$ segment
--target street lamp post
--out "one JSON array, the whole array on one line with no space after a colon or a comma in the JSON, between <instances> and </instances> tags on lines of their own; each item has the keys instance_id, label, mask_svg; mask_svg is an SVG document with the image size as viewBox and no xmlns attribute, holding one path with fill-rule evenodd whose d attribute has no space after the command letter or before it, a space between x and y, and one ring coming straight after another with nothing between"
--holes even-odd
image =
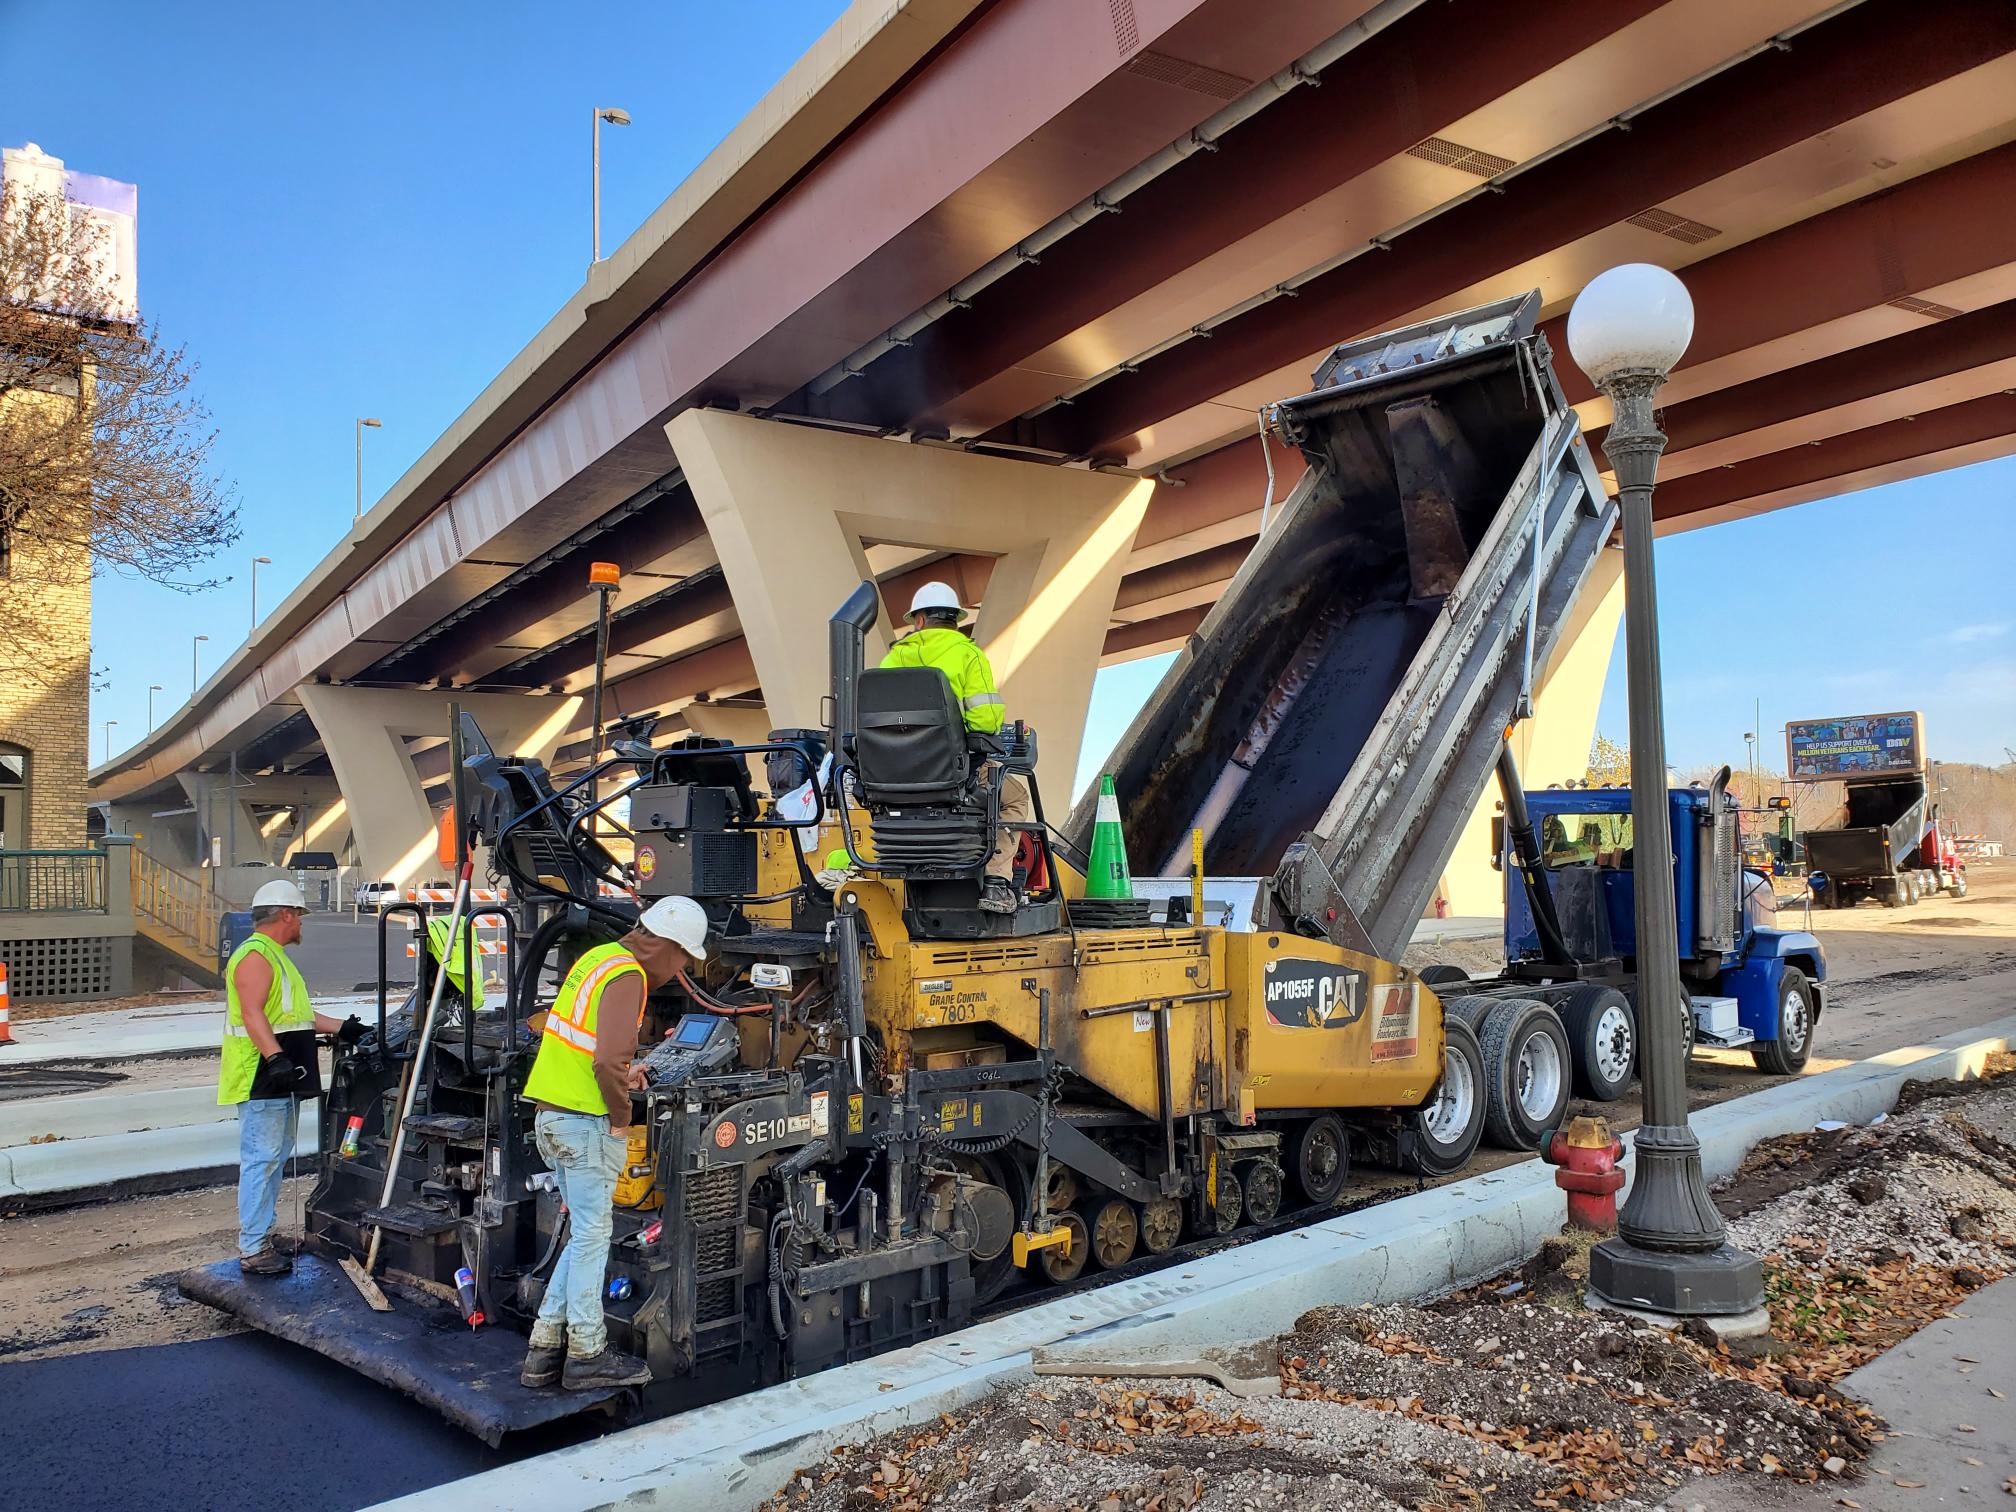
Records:
<instances>
[{"instance_id":1,"label":"street lamp post","mask_svg":"<svg viewBox=\"0 0 2016 1512\"><path fill-rule=\"evenodd\" d=\"M592 114L591 132L592 138L591 162L592 236L591 267L602 260L600 249L600 153L599 138L600 126L604 122L617 126L627 126L632 122L627 110L619 108L595 108Z\"/></svg>"},{"instance_id":2,"label":"street lamp post","mask_svg":"<svg viewBox=\"0 0 2016 1512\"><path fill-rule=\"evenodd\" d=\"M150 735L155 726L154 694L164 691L162 685L150 685L148 691L148 728Z\"/></svg>"},{"instance_id":3,"label":"street lamp post","mask_svg":"<svg viewBox=\"0 0 2016 1512\"><path fill-rule=\"evenodd\" d=\"M1672 840L1669 825L1651 503L1657 463L1667 441L1654 416L1654 396L1692 337L1694 308L1682 283L1663 267L1632 263L1608 270L1583 289L1570 312L1567 336L1573 358L1614 407L1604 449L1617 477L1623 537L1636 918L1644 1121L1635 1138L1635 1174L1616 1235L1591 1251L1590 1290L1599 1301L1676 1316L1727 1316L1751 1313L1763 1306L1760 1262L1732 1246L1705 1183L1698 1140L1688 1124L1683 1018L1692 1009L1680 979Z\"/></svg>"},{"instance_id":4,"label":"street lamp post","mask_svg":"<svg viewBox=\"0 0 2016 1512\"><path fill-rule=\"evenodd\" d=\"M103 722L104 732L104 760L109 763L111 746L111 730L116 727L119 722L115 719L108 719Z\"/></svg>"},{"instance_id":5,"label":"street lamp post","mask_svg":"<svg viewBox=\"0 0 2016 1512\"><path fill-rule=\"evenodd\" d=\"M272 558L262 555L253 557L251 568L251 628L255 633L259 622L257 587L257 570L260 565L272 565Z\"/></svg>"},{"instance_id":6,"label":"street lamp post","mask_svg":"<svg viewBox=\"0 0 2016 1512\"><path fill-rule=\"evenodd\" d=\"M199 655L200 644L208 641L210 637L206 634L195 634L192 641L192 698L200 686Z\"/></svg>"},{"instance_id":7,"label":"street lamp post","mask_svg":"<svg viewBox=\"0 0 2016 1512\"><path fill-rule=\"evenodd\" d=\"M355 435L355 481L356 487L354 520L361 519L363 486L362 481L362 429L367 428L382 428L382 421L376 418L357 418L354 425Z\"/></svg>"}]
</instances>

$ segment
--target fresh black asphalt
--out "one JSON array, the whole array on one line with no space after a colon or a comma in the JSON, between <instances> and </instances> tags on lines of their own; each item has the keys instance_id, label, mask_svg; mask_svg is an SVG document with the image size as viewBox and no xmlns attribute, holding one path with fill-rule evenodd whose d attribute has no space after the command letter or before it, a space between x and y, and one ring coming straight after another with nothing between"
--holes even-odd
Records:
<instances>
[{"instance_id":1,"label":"fresh black asphalt","mask_svg":"<svg viewBox=\"0 0 2016 1512\"><path fill-rule=\"evenodd\" d=\"M193 1342L0 1364L0 1505L51 1512L138 1505L160 1512L258 1508L265 1512L343 1512L488 1469L583 1437L577 1426L511 1440L495 1451L400 1396L299 1348L253 1332Z\"/></svg>"}]
</instances>

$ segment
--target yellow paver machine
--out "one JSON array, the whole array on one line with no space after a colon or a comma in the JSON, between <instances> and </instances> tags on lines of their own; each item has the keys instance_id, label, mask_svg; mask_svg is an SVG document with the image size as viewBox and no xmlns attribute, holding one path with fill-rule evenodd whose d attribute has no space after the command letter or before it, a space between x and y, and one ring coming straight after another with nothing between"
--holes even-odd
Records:
<instances>
[{"instance_id":1,"label":"yellow paver machine","mask_svg":"<svg viewBox=\"0 0 2016 1512\"><path fill-rule=\"evenodd\" d=\"M653 1414L852 1360L958 1327L1016 1287L1064 1284L1331 1208L1355 1158L1434 1176L1461 1168L1485 1133L1528 1142L1561 1113L1568 1078L1517 1031L1553 1010L1530 999L1447 1014L1431 985L1396 966L1616 517L1553 376L1532 295L1337 348L1306 394L1271 407L1270 425L1308 457L1309 470L1115 750L1111 765L1128 850L1148 878L1131 899L1083 897L1094 802L1054 829L1037 798L1020 846L1015 913L978 907L1004 780L1035 782L1036 733L1012 722L995 737L969 733L941 672L862 664L881 600L864 582L831 619L831 724L747 746L638 738L559 788L538 764L503 759L463 720L461 828L511 884L515 919L508 1002L390 1014L335 1067L304 1257L286 1280L245 1279L231 1263L189 1273L183 1290L408 1392L489 1439L590 1406L628 1405ZM514 1373L566 1221L520 1096L539 1014L572 959L630 926L641 903L676 892L703 902L719 942L704 971L652 995L648 1059L608 1275L611 1342L647 1360L655 1378L633 1401L522 1389ZM370 1311L337 1266L374 1259L393 1308ZM456 1272L469 1269L485 1327L471 1332L451 1312Z\"/></svg>"}]
</instances>

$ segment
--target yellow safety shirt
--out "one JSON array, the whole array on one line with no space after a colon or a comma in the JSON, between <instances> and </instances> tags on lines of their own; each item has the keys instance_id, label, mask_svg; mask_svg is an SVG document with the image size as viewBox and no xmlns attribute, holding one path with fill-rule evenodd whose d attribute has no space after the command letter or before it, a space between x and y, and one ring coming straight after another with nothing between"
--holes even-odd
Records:
<instances>
[{"instance_id":1,"label":"yellow safety shirt","mask_svg":"<svg viewBox=\"0 0 2016 1512\"><path fill-rule=\"evenodd\" d=\"M629 972L645 975L637 959L617 942L609 942L582 953L566 976L553 1006L547 1012L540 1047L522 1094L530 1100L598 1116L610 1113L594 1072L600 1001L609 986Z\"/></svg>"},{"instance_id":2,"label":"yellow safety shirt","mask_svg":"<svg viewBox=\"0 0 2016 1512\"><path fill-rule=\"evenodd\" d=\"M246 1030L236 979L236 969L250 952L265 956L273 971L263 1006L268 1025L276 1035L288 1029L312 1028L315 1016L305 979L287 953L266 934L254 932L232 955L226 965L227 1020L222 1041L218 1105L230 1105L247 1102L262 1056Z\"/></svg>"},{"instance_id":3,"label":"yellow safety shirt","mask_svg":"<svg viewBox=\"0 0 2016 1512\"><path fill-rule=\"evenodd\" d=\"M931 626L910 632L894 643L880 665L884 668L935 666L947 676L959 705L967 729L986 734L997 734L1005 721L1004 701L997 690L991 665L984 651L964 632L947 626Z\"/></svg>"}]
</instances>

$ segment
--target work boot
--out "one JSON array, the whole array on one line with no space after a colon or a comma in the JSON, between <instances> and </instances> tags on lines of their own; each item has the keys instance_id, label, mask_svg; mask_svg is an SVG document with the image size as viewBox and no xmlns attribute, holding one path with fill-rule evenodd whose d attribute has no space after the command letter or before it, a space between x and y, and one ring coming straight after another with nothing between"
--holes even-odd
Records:
<instances>
[{"instance_id":1,"label":"work boot","mask_svg":"<svg viewBox=\"0 0 2016 1512\"><path fill-rule=\"evenodd\" d=\"M521 1384L529 1388L547 1388L560 1383L566 1356L565 1343L544 1347L534 1345L528 1351L519 1376Z\"/></svg>"},{"instance_id":2,"label":"work boot","mask_svg":"<svg viewBox=\"0 0 2016 1512\"><path fill-rule=\"evenodd\" d=\"M983 911L1003 915L1012 915L1018 907L1017 895L1013 884L1006 879L990 876L984 880L978 907Z\"/></svg>"},{"instance_id":3,"label":"work boot","mask_svg":"<svg viewBox=\"0 0 2016 1512\"><path fill-rule=\"evenodd\" d=\"M241 1272L248 1275L268 1277L283 1276L291 1272L293 1262L288 1256L282 1253L269 1242L251 1255L240 1257Z\"/></svg>"},{"instance_id":4,"label":"work boot","mask_svg":"<svg viewBox=\"0 0 2016 1512\"><path fill-rule=\"evenodd\" d=\"M643 1361L614 1351L606 1346L594 1356L567 1355L562 1373L562 1386L569 1391L588 1391L649 1384L652 1378L649 1368Z\"/></svg>"}]
</instances>

